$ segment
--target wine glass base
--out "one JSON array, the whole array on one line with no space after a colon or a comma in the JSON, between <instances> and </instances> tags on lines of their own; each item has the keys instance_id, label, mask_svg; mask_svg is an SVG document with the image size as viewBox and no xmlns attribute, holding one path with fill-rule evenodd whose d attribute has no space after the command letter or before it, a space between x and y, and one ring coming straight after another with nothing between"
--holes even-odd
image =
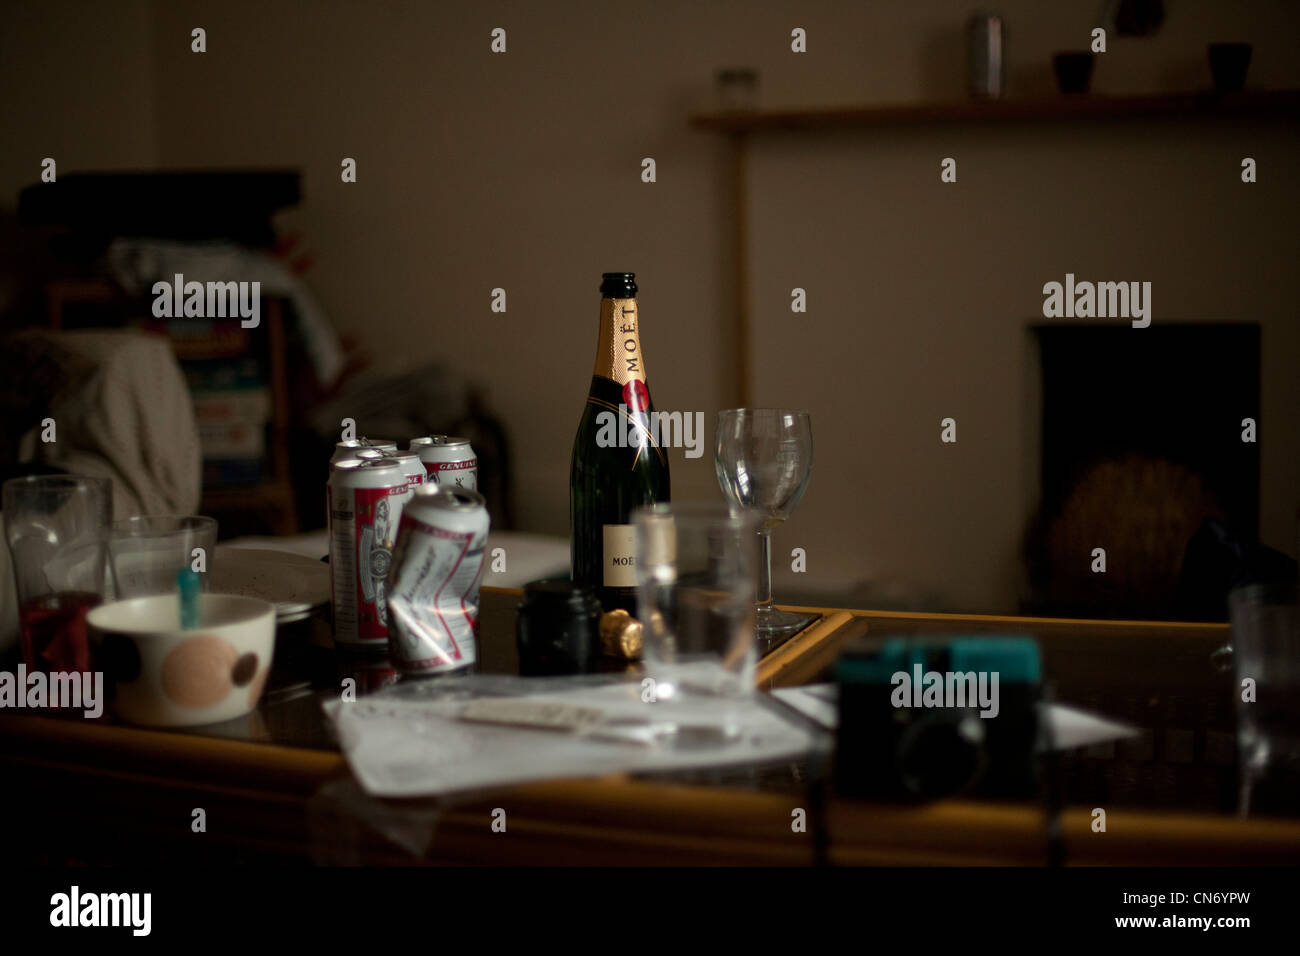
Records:
<instances>
[{"instance_id":1,"label":"wine glass base","mask_svg":"<svg viewBox=\"0 0 1300 956\"><path fill-rule=\"evenodd\" d=\"M755 631L761 653L767 653L774 649L790 637L817 621L822 615L814 613L784 611L773 607L761 607L756 609L755 622Z\"/></svg>"}]
</instances>

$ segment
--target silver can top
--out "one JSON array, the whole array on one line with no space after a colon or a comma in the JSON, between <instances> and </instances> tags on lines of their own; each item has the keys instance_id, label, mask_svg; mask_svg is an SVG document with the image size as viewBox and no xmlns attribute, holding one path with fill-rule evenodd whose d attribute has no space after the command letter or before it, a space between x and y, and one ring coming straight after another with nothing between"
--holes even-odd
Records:
<instances>
[{"instance_id":1,"label":"silver can top","mask_svg":"<svg viewBox=\"0 0 1300 956\"><path fill-rule=\"evenodd\" d=\"M470 442L467 438L443 435L432 435L419 437L411 439L410 444L411 449L424 445L447 446L469 446Z\"/></svg>"},{"instance_id":2,"label":"silver can top","mask_svg":"<svg viewBox=\"0 0 1300 956\"><path fill-rule=\"evenodd\" d=\"M397 444L395 441L386 439L374 439L363 437L355 439L336 442L336 448L358 448L397 449Z\"/></svg>"},{"instance_id":3,"label":"silver can top","mask_svg":"<svg viewBox=\"0 0 1300 956\"><path fill-rule=\"evenodd\" d=\"M423 484L413 490L412 504L417 503L450 511L467 511L486 508L486 499L478 492L457 487L447 487L434 484Z\"/></svg>"},{"instance_id":4,"label":"silver can top","mask_svg":"<svg viewBox=\"0 0 1300 956\"><path fill-rule=\"evenodd\" d=\"M381 471L386 469L399 470L397 459L389 458L351 458L331 463L331 470L348 471L364 469L368 471L375 470Z\"/></svg>"},{"instance_id":5,"label":"silver can top","mask_svg":"<svg viewBox=\"0 0 1300 956\"><path fill-rule=\"evenodd\" d=\"M359 450L354 457L361 460L382 460L387 459L396 461L413 459L418 460L418 454L412 451L390 450L368 447Z\"/></svg>"}]
</instances>

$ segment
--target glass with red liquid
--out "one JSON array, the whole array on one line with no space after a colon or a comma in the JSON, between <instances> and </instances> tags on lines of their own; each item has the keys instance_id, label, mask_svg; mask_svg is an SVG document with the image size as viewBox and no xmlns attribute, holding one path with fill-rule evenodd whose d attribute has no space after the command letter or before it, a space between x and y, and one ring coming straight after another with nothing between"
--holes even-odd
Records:
<instances>
[{"instance_id":1,"label":"glass with red liquid","mask_svg":"<svg viewBox=\"0 0 1300 956\"><path fill-rule=\"evenodd\" d=\"M3 484L3 520L17 587L23 660L29 670L48 672L92 671L93 667L85 619L87 612L102 601L105 595L107 542L112 512L110 479L76 475L44 475L13 479Z\"/></svg>"}]
</instances>

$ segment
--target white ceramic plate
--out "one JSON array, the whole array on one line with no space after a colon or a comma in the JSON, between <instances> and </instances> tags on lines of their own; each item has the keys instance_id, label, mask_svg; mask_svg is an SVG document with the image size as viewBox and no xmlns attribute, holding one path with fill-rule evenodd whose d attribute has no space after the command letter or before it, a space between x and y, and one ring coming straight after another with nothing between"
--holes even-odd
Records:
<instances>
[{"instance_id":1,"label":"white ceramic plate","mask_svg":"<svg viewBox=\"0 0 1300 956\"><path fill-rule=\"evenodd\" d=\"M259 598L276 604L278 625L298 620L327 605L331 598L329 565L299 554L258 548L236 548L218 546L212 571L211 592L222 594L233 594Z\"/></svg>"}]
</instances>

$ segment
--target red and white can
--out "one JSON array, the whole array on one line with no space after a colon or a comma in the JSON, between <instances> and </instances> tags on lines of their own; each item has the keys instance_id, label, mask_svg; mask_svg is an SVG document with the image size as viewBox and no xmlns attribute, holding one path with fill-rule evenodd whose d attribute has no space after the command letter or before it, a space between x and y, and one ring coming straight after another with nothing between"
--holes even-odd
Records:
<instances>
[{"instance_id":1,"label":"red and white can","mask_svg":"<svg viewBox=\"0 0 1300 956\"><path fill-rule=\"evenodd\" d=\"M416 489L404 511L389 579L389 660L400 673L410 675L446 673L476 662L480 584L484 568L489 521L484 498L475 491L442 485L426 484Z\"/></svg>"},{"instance_id":2,"label":"red and white can","mask_svg":"<svg viewBox=\"0 0 1300 956\"><path fill-rule=\"evenodd\" d=\"M427 481L476 491L478 463L476 455L468 439L452 436L434 435L411 439L410 450L417 452L427 471Z\"/></svg>"},{"instance_id":3,"label":"red and white can","mask_svg":"<svg viewBox=\"0 0 1300 956\"><path fill-rule=\"evenodd\" d=\"M327 490L329 501L329 537L335 643L345 645L382 645L388 638L387 579L403 507L410 494L410 486L396 461L348 459L333 464Z\"/></svg>"},{"instance_id":4,"label":"red and white can","mask_svg":"<svg viewBox=\"0 0 1300 956\"><path fill-rule=\"evenodd\" d=\"M330 464L357 457L357 452L362 449L377 449L383 451L397 451L397 443L391 440L383 439L370 439L363 437L358 439L341 441L336 444L335 450L330 460Z\"/></svg>"},{"instance_id":5,"label":"red and white can","mask_svg":"<svg viewBox=\"0 0 1300 956\"><path fill-rule=\"evenodd\" d=\"M424 483L427 475L426 470L417 453L409 451L388 451L371 448L364 448L357 451L356 458L363 460L393 460L397 462L403 473L407 477L408 483L413 488Z\"/></svg>"}]
</instances>

